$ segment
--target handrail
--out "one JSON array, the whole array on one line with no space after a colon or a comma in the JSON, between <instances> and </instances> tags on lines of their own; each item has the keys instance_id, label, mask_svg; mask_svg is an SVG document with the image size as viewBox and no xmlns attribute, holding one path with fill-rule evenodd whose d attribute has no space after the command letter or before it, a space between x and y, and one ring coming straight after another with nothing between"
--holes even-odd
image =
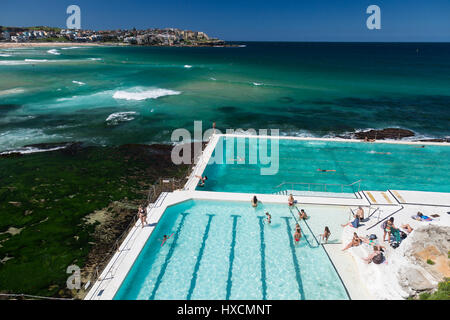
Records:
<instances>
[{"instance_id":1,"label":"handrail","mask_svg":"<svg viewBox=\"0 0 450 320\"><path fill-rule=\"evenodd\" d=\"M351 186L362 181L362 179L359 180L354 182L350 184L335 184L321 183L303 182L284 182L278 185L272 188L278 188L286 184L300 184L317 185L330 185L341 186L348 187L346 186Z\"/></svg>"},{"instance_id":2,"label":"handrail","mask_svg":"<svg viewBox=\"0 0 450 320\"><path fill-rule=\"evenodd\" d=\"M327 186L340 186L341 192L342 193L344 193L344 187L352 187L352 192L350 193L355 193L353 186L353 185L358 184L358 189L357 191L359 194L360 190L360 186L362 179L361 179L349 184L337 184L323 183L303 182L283 182L277 186L273 187L273 189L278 189L285 185L290 185L292 190L294 189L294 185L308 185L308 191L311 191L311 186L323 186L324 192L327 192Z\"/></svg>"}]
</instances>

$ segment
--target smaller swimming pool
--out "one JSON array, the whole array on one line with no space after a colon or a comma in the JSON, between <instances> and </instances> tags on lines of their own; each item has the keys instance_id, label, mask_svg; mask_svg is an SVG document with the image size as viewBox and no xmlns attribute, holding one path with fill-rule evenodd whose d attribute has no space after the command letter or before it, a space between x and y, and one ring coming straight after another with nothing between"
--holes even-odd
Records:
<instances>
[{"instance_id":1,"label":"smaller swimming pool","mask_svg":"<svg viewBox=\"0 0 450 320\"><path fill-rule=\"evenodd\" d=\"M323 231L325 225L330 227L332 234L330 241L337 241L340 237L342 230L339 224L348 221L348 209L344 207L320 206L302 206L310 216L307 225L301 221L303 237L299 244L295 246L293 238L295 219L287 205L269 204L261 204L255 209L249 203L222 201L190 200L171 207L167 208L115 296L115 300L126 299L179 299L183 300L198 299L220 300L225 299L313 299L317 300L336 299L349 299L346 290L322 246L318 245L314 237ZM273 221L270 225L265 221L265 212L270 212ZM161 241L164 235L172 236L162 245Z\"/></svg>"}]
</instances>

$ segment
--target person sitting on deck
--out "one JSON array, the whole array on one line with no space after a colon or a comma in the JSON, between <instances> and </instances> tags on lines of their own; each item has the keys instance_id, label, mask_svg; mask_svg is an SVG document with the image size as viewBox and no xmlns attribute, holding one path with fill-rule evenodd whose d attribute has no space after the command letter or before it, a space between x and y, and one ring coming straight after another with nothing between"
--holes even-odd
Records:
<instances>
[{"instance_id":1,"label":"person sitting on deck","mask_svg":"<svg viewBox=\"0 0 450 320\"><path fill-rule=\"evenodd\" d=\"M257 207L258 203L258 199L257 199L256 195L252 198L251 202L253 207Z\"/></svg>"},{"instance_id":2,"label":"person sitting on deck","mask_svg":"<svg viewBox=\"0 0 450 320\"><path fill-rule=\"evenodd\" d=\"M358 228L360 223L360 219L358 215L356 214L352 217L354 217L354 220L350 222L346 223L348 224L341 225L342 227L351 226L355 228Z\"/></svg>"},{"instance_id":3,"label":"person sitting on deck","mask_svg":"<svg viewBox=\"0 0 450 320\"><path fill-rule=\"evenodd\" d=\"M366 258L362 258L363 260L369 264L369 263L373 262L376 264L380 264L385 260L383 255L384 247L379 245L377 245L373 247L373 253L369 254L370 255Z\"/></svg>"},{"instance_id":4,"label":"person sitting on deck","mask_svg":"<svg viewBox=\"0 0 450 320\"><path fill-rule=\"evenodd\" d=\"M360 245L362 241L359 237L355 231L353 237L351 241L347 246L342 249L343 252L351 247L355 247Z\"/></svg>"},{"instance_id":5,"label":"person sitting on deck","mask_svg":"<svg viewBox=\"0 0 450 320\"><path fill-rule=\"evenodd\" d=\"M294 235L295 244L299 243L301 239L301 229L299 224L297 222L296 227Z\"/></svg>"},{"instance_id":6,"label":"person sitting on deck","mask_svg":"<svg viewBox=\"0 0 450 320\"><path fill-rule=\"evenodd\" d=\"M364 211L362 207L360 206L359 206L356 212L356 215L358 215L361 221L362 220L364 219Z\"/></svg>"},{"instance_id":7,"label":"person sitting on deck","mask_svg":"<svg viewBox=\"0 0 450 320\"><path fill-rule=\"evenodd\" d=\"M405 224L400 227L405 230L406 230L406 231L408 234L412 232L414 230L409 224Z\"/></svg>"},{"instance_id":8,"label":"person sitting on deck","mask_svg":"<svg viewBox=\"0 0 450 320\"><path fill-rule=\"evenodd\" d=\"M303 210L305 209L301 209L299 213L297 214L299 214L299 218L300 220L303 219L308 219L308 217L305 211Z\"/></svg>"},{"instance_id":9,"label":"person sitting on deck","mask_svg":"<svg viewBox=\"0 0 450 320\"><path fill-rule=\"evenodd\" d=\"M293 196L294 195L290 194L288 200L288 204L291 208L295 203L297 203L296 199L295 201Z\"/></svg>"},{"instance_id":10,"label":"person sitting on deck","mask_svg":"<svg viewBox=\"0 0 450 320\"><path fill-rule=\"evenodd\" d=\"M206 175L203 177L198 175L194 176L200 179L199 184L200 187L203 187L205 185L205 181L208 179Z\"/></svg>"}]
</instances>

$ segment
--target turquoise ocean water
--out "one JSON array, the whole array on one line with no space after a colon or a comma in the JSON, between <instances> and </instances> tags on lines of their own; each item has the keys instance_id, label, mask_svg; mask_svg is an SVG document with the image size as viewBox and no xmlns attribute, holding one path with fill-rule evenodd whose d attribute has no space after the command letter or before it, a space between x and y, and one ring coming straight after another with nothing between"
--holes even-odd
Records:
<instances>
[{"instance_id":1,"label":"turquoise ocean water","mask_svg":"<svg viewBox=\"0 0 450 320\"><path fill-rule=\"evenodd\" d=\"M127 143L169 143L173 129L184 128L192 130L194 120L203 120L205 128L216 120L218 129L235 128L279 128L282 134L322 137L348 133L358 129L396 127L411 129L419 136L448 138L450 118L450 44L401 44L303 43L246 43L246 47L218 48L96 47L0 49L0 151L17 148L29 144L45 142L80 141L97 145L117 145Z\"/></svg>"}]
</instances>

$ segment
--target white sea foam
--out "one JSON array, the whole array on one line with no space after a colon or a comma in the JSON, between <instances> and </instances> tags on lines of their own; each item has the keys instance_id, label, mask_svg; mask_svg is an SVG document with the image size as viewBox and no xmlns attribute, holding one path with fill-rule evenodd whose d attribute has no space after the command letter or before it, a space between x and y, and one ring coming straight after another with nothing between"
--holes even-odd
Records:
<instances>
[{"instance_id":1,"label":"white sea foam","mask_svg":"<svg viewBox=\"0 0 450 320\"><path fill-rule=\"evenodd\" d=\"M50 60L44 59L26 59L23 61L28 62L47 62Z\"/></svg>"},{"instance_id":2,"label":"white sea foam","mask_svg":"<svg viewBox=\"0 0 450 320\"><path fill-rule=\"evenodd\" d=\"M85 85L85 83L80 81L76 81L74 80L71 82L79 85Z\"/></svg>"},{"instance_id":3,"label":"white sea foam","mask_svg":"<svg viewBox=\"0 0 450 320\"><path fill-rule=\"evenodd\" d=\"M263 85L263 83L253 82L252 84L255 86L259 86Z\"/></svg>"},{"instance_id":4,"label":"white sea foam","mask_svg":"<svg viewBox=\"0 0 450 320\"><path fill-rule=\"evenodd\" d=\"M177 95L181 94L181 92L173 90L157 88L148 89L148 88L135 87L128 90L127 91L123 90L116 91L113 95L113 99L135 100L137 101L149 99L156 99L163 96L172 95Z\"/></svg>"},{"instance_id":5,"label":"white sea foam","mask_svg":"<svg viewBox=\"0 0 450 320\"><path fill-rule=\"evenodd\" d=\"M100 61L104 59L100 58L88 58L88 60L93 61Z\"/></svg>"},{"instance_id":6,"label":"white sea foam","mask_svg":"<svg viewBox=\"0 0 450 320\"><path fill-rule=\"evenodd\" d=\"M21 61L17 60L7 60L5 61L0 61L0 65L26 65L29 64L25 61L19 60Z\"/></svg>"},{"instance_id":7,"label":"white sea foam","mask_svg":"<svg viewBox=\"0 0 450 320\"><path fill-rule=\"evenodd\" d=\"M28 147L20 148L13 150L11 150L0 152L0 155L5 155L15 153L26 154L42 152L46 152L58 150L66 148L66 146L60 146L58 147L51 148L45 149L41 149L32 147Z\"/></svg>"},{"instance_id":8,"label":"white sea foam","mask_svg":"<svg viewBox=\"0 0 450 320\"><path fill-rule=\"evenodd\" d=\"M122 122L130 121L136 119L132 116L136 114L136 112L131 111L129 112L120 112L111 114L107 117L106 121L108 125L116 125Z\"/></svg>"},{"instance_id":9,"label":"white sea foam","mask_svg":"<svg viewBox=\"0 0 450 320\"><path fill-rule=\"evenodd\" d=\"M73 99L77 98L77 96L76 96L71 96L73 97L63 98L59 98L55 100L59 102L74 100Z\"/></svg>"},{"instance_id":10,"label":"white sea foam","mask_svg":"<svg viewBox=\"0 0 450 320\"><path fill-rule=\"evenodd\" d=\"M216 81L217 79L213 77L211 77L210 80Z\"/></svg>"},{"instance_id":11,"label":"white sea foam","mask_svg":"<svg viewBox=\"0 0 450 320\"><path fill-rule=\"evenodd\" d=\"M52 49L50 50L49 50L46 52L54 55L60 55L61 53L56 49Z\"/></svg>"},{"instance_id":12,"label":"white sea foam","mask_svg":"<svg viewBox=\"0 0 450 320\"><path fill-rule=\"evenodd\" d=\"M0 54L0 57L10 57L13 55L7 54Z\"/></svg>"},{"instance_id":13,"label":"white sea foam","mask_svg":"<svg viewBox=\"0 0 450 320\"><path fill-rule=\"evenodd\" d=\"M12 88L14 89L0 90L0 96L8 95L17 94L25 92L25 89L21 88Z\"/></svg>"},{"instance_id":14,"label":"white sea foam","mask_svg":"<svg viewBox=\"0 0 450 320\"><path fill-rule=\"evenodd\" d=\"M66 50L75 49L82 48L80 47L72 46L74 47L62 47L61 50Z\"/></svg>"},{"instance_id":15,"label":"white sea foam","mask_svg":"<svg viewBox=\"0 0 450 320\"><path fill-rule=\"evenodd\" d=\"M192 68L192 65L184 65L184 68Z\"/></svg>"}]
</instances>

